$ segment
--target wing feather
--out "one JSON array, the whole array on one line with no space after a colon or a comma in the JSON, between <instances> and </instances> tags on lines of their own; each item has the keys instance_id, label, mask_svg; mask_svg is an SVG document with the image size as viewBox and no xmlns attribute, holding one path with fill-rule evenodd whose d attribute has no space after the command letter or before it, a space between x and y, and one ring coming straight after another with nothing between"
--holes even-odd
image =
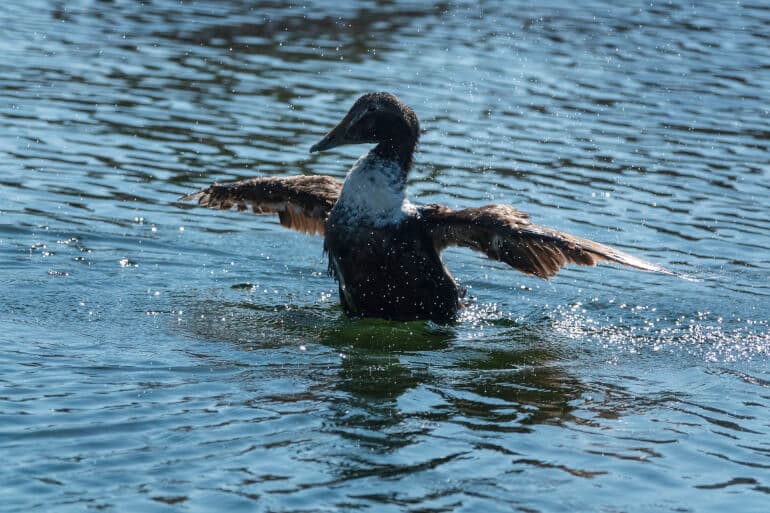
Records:
<instances>
[{"instance_id":1,"label":"wing feather","mask_svg":"<svg viewBox=\"0 0 770 513\"><path fill-rule=\"evenodd\" d=\"M487 205L482 207L456 211L440 205L432 205L421 208L420 213L439 252L449 246L467 247L484 253L490 258L503 262L525 273L546 279L554 275L568 263L590 266L594 266L599 262L608 262L620 264L642 270L674 275L671 271L606 245L533 224L525 214L507 205Z\"/></svg>"},{"instance_id":2,"label":"wing feather","mask_svg":"<svg viewBox=\"0 0 770 513\"><path fill-rule=\"evenodd\" d=\"M214 209L228 210L235 207L237 211L245 211L250 208L254 214L278 214L280 225L305 233L323 235L326 217L338 199L343 182L331 177L319 175L317 176L263 177L229 183L215 183L207 188L181 197L180 201L197 201L199 205Z\"/></svg>"}]
</instances>

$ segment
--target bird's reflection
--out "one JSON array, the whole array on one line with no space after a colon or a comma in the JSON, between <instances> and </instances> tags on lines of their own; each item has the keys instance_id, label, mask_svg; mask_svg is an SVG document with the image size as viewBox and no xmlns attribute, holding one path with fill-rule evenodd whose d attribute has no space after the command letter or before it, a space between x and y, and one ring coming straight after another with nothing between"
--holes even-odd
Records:
<instances>
[{"instance_id":1,"label":"bird's reflection","mask_svg":"<svg viewBox=\"0 0 770 513\"><path fill-rule=\"evenodd\" d=\"M246 302L206 300L186 306L191 312L185 329L204 339L235 342L250 350L319 344L339 355L336 373L331 370L315 378L322 381L314 390L334 400L338 421L350 428L359 422L371 429L373 420L379 419L384 423L398 423L403 416L398 404L399 399L412 390L422 388L441 398L440 405L426 405L425 411L409 412L434 420L453 420L469 427L497 431L529 431L534 424L574 421L571 403L584 392L585 386L558 363L570 357L546 325L517 325L513 323L491 323L485 335L470 341L465 338L463 325L438 325L428 322L404 323L370 319L348 320L336 306L281 308ZM303 365L296 365L296 372L302 372Z\"/></svg>"},{"instance_id":2,"label":"bird's reflection","mask_svg":"<svg viewBox=\"0 0 770 513\"><path fill-rule=\"evenodd\" d=\"M433 422L447 421L462 424L471 429L495 432L530 432L537 423L583 422L572 415L574 401L584 392L585 386L558 363L568 356L546 326L499 323L487 337L470 342L463 340L463 326L440 326L425 322L397 323L382 321L345 321L339 329L328 330L320 342L346 355L330 387L344 393L336 406L340 414L335 419L344 430L379 429L397 426L406 419L416 417ZM379 437L380 449L387 451L403 445L423 430L395 429L392 437ZM419 398L422 390L441 398L437 404L413 405L405 412L398 402L412 391ZM495 343L487 344L492 337Z\"/></svg>"},{"instance_id":3,"label":"bird's reflection","mask_svg":"<svg viewBox=\"0 0 770 513\"><path fill-rule=\"evenodd\" d=\"M568 371L563 363L577 357L545 320L520 323L490 319L482 331L472 323L441 326L424 322L405 323L347 319L337 305L279 308L247 302L210 300L187 306L196 321L187 325L199 338L230 342L255 353L260 361L250 364L239 359L233 365L256 365L239 378L249 402L274 411L308 414L321 421L315 436L333 436L342 452L330 451L324 459L330 479L304 486L320 486L375 476L392 478L452 465L477 450L503 457L494 459L503 471L532 466L559 469L579 477L594 477L593 471L552 462L521 448L529 443L523 439L543 425L572 427L589 422L574 413L589 386ZM197 322L201 310L228 320L220 323ZM303 385L286 389L285 383ZM294 351L300 346L315 348Z\"/></svg>"}]
</instances>

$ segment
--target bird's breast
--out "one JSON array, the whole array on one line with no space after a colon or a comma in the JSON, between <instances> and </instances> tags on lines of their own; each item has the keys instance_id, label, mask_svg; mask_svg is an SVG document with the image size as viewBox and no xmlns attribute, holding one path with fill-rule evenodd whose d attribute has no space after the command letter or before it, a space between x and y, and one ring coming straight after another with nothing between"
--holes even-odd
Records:
<instances>
[{"instance_id":1,"label":"bird's breast","mask_svg":"<svg viewBox=\"0 0 770 513\"><path fill-rule=\"evenodd\" d=\"M406 198L405 174L397 162L383 159L370 152L356 162L346 178L338 200L330 214L330 223L340 225L381 227L400 223L417 210Z\"/></svg>"}]
</instances>

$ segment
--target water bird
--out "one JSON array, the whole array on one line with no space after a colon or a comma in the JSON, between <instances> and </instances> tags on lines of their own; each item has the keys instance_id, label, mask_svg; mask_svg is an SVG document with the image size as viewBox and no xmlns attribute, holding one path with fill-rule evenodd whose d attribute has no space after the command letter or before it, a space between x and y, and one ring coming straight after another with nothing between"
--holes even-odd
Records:
<instances>
[{"instance_id":1,"label":"water bird","mask_svg":"<svg viewBox=\"0 0 770 513\"><path fill-rule=\"evenodd\" d=\"M395 320L431 320L442 322L453 320L461 307L464 293L443 263L440 254L446 247L459 246L479 251L524 273L547 279L569 263L592 266L599 262L615 263L646 271L673 274L666 269L605 245L534 224L526 214L508 205L494 204L454 211L443 205L415 205L406 198L406 183L420 135L419 121L414 111L392 94L379 92L362 95L338 124L310 149L311 154L349 144L371 144L376 145L355 163L343 181L327 176L260 177L229 183L217 183L181 198L214 209L252 210L256 214L277 214L282 226L305 233L322 235L331 273L338 283L340 299L344 312L353 317L376 317Z\"/></svg>"}]
</instances>

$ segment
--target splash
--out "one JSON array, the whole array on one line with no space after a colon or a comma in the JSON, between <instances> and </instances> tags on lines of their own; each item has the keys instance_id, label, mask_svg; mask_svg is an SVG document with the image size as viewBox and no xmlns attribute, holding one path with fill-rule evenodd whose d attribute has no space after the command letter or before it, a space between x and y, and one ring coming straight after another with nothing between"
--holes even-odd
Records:
<instances>
[{"instance_id":1,"label":"splash","mask_svg":"<svg viewBox=\"0 0 770 513\"><path fill-rule=\"evenodd\" d=\"M770 325L769 321L735 318L726 319L711 312L697 312L692 315L667 316L659 315L654 307L619 305L594 312L580 303L556 307L552 312L553 324L558 333L568 338L632 354L661 352L686 353L708 362L739 362L770 357Z\"/></svg>"}]
</instances>

